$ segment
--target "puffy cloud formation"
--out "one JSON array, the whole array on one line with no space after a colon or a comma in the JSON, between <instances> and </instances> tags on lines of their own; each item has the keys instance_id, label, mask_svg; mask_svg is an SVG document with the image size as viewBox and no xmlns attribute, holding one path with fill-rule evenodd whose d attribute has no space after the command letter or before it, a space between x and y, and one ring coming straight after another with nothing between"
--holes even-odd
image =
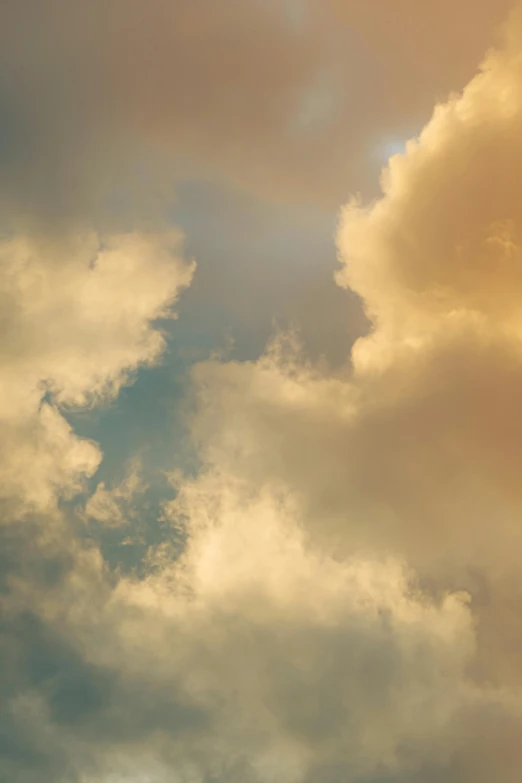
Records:
<instances>
[{"instance_id":1,"label":"puffy cloud formation","mask_svg":"<svg viewBox=\"0 0 522 783\"><path fill-rule=\"evenodd\" d=\"M344 209L338 240L342 265L338 281L362 295L373 328L354 346L349 367L333 376L305 359L293 337L278 337L264 356L250 363L207 361L193 368L196 408L190 426L200 465L193 475L173 475L175 498L164 506L170 534L150 548L142 571L123 573L103 559L101 548L77 534L74 514L58 503L76 493L101 459L97 447L76 436L63 417L63 406L82 406L116 394L134 368L157 359L164 342L154 320L167 315L179 289L190 282L192 268L176 260L171 237L137 234L58 245L17 238L4 242L5 333L0 414L5 431L0 460L7 519L25 513L25 525L3 526L0 648L11 676L1 681L0 776L15 783L88 783L194 781L329 783L516 783L522 767L521 606L518 567L520 524L518 391L522 352L517 297L521 217L518 213L521 48L515 15L507 47L492 53L462 94L440 105L419 138L383 174L383 197L366 208L355 202ZM132 471L119 487L99 486L85 502L84 518L114 525L121 523L140 484ZM161 14L180 13L193 48L206 30L228 32L223 16L209 15L205 29L198 11L161 4ZM154 57L166 57L169 25L148 25L148 9L132 40L157 30ZM254 6L261 43L272 6ZM292 34L308 21L292 15L301 5L287 6ZM323 6L343 20L351 5L331 2ZM165 128L153 111L157 99L151 89L149 122ZM105 31L110 36L116 3L108 5ZM203 106L193 84L187 108ZM59 19L67 32L70 18L58 2ZM372 20L362 8L355 16L363 27ZM438 10L457 15L461 7L441 4ZM86 42L94 29L85 6ZM244 90L253 76L247 71L237 77ZM275 45L274 73L284 59ZM401 12L416 10L404 1Z\"/></svg>"},{"instance_id":2,"label":"puffy cloud formation","mask_svg":"<svg viewBox=\"0 0 522 783\"><path fill-rule=\"evenodd\" d=\"M70 756L77 753L81 762L82 744L62 731L60 721L73 721L76 708L94 712L102 686L91 680L89 667L68 643L63 643L37 610L38 596L49 595L69 574L73 575L89 547L76 541L73 527L59 506L85 488L86 481L98 468L102 455L98 445L77 435L66 419L67 411L113 399L138 367L157 362L166 344L157 320L172 317L172 307L180 291L190 283L194 266L182 261L180 236L172 232L157 234L135 232L110 236L64 236L13 235L1 237L0 297L2 302L0 364L0 510L1 514L0 601L0 654L2 658L0 737L0 778L12 780L80 780L83 773L74 773ZM115 494L120 502L139 488L132 473ZM107 500L100 488L86 506L100 517Z\"/></svg>"},{"instance_id":3,"label":"puffy cloud formation","mask_svg":"<svg viewBox=\"0 0 522 783\"><path fill-rule=\"evenodd\" d=\"M519 247L518 146L521 113L520 51L514 46L491 54L463 94L440 106L418 140L392 161L383 179L383 198L366 208L352 203L344 212L338 241L344 267L338 279L362 294L374 329L354 347L351 369L330 377L303 359L293 340L278 339L263 359L248 363L205 362L194 369L198 411L191 425L203 466L195 480L182 479L170 513L185 526L188 543L185 555L172 566L167 546L150 553L153 573L143 581L121 580L105 607L118 616L115 650L85 653L100 666L127 659L133 678L145 670L170 683L180 675L183 706L198 704L203 727L191 727L189 740L177 728L165 751L156 746L157 762L179 770L185 763L199 777L352 781L516 781L520 771L521 671L518 653L522 629L518 566L520 544L519 437L517 402L520 368L520 327L516 301ZM67 609L60 609L54 621L71 635ZM404 559L416 568L418 582L399 564Z\"/></svg>"},{"instance_id":4,"label":"puffy cloud formation","mask_svg":"<svg viewBox=\"0 0 522 783\"><path fill-rule=\"evenodd\" d=\"M499 568L516 561L518 538L518 417L516 411L520 369L520 326L517 306L519 241L518 146L521 112L519 49L493 52L463 94L438 107L432 120L404 155L393 158L383 177L384 197L366 208L353 203L343 212L338 243L344 267L338 279L360 293L375 327L353 347L351 371L331 377L301 360L292 344L279 343L259 362L227 365L205 364L194 369L201 409L195 432L210 460L226 460L227 467L254 481L283 479L302 492L312 525L351 541L351 545L405 552L416 559L491 566L493 553ZM495 540L491 541L491 514L497 526Z\"/></svg>"},{"instance_id":5,"label":"puffy cloud formation","mask_svg":"<svg viewBox=\"0 0 522 783\"><path fill-rule=\"evenodd\" d=\"M172 563L158 551L151 574L141 582L125 577L112 591L96 553L76 555L74 566L59 586L27 595L26 602L45 620L49 634L71 645L86 674L85 690L96 703L67 727L65 719L72 709L65 685L46 683L56 695L42 704L42 689L28 689L22 709L38 713L33 724L34 742L60 724L60 745L71 742L68 764L103 780L116 773L126 780L125 765L140 769L154 781L189 775L203 780L210 770L218 779L259 780L366 779L414 772L419 763L436 763L442 747L449 754L461 714L502 710L509 714L515 709L506 694L480 692L465 675L475 644L471 618L463 596L449 595L436 604L423 595L400 564L359 559L339 561L309 547L298 524L292 497L266 488L258 493L219 473L183 482L169 514L189 520L190 544L180 562ZM105 680L108 693L98 691ZM153 771L164 766L164 775Z\"/></svg>"},{"instance_id":6,"label":"puffy cloud formation","mask_svg":"<svg viewBox=\"0 0 522 783\"><path fill-rule=\"evenodd\" d=\"M135 233L101 239L95 236L69 238L57 241L18 235L4 238L1 243L0 295L2 302L2 345L0 349L0 493L3 498L17 497L32 510L50 509L58 495L77 491L83 479L96 471L101 455L96 445L76 437L60 411L60 407L87 405L114 396L136 368L157 360L164 346L164 338L153 321L170 316L170 308L180 290L189 284L194 269L179 258L180 237L174 233L156 236Z\"/></svg>"},{"instance_id":7,"label":"puffy cloud formation","mask_svg":"<svg viewBox=\"0 0 522 783\"><path fill-rule=\"evenodd\" d=\"M469 557L469 542L459 539L461 529L473 530L473 544L489 564L493 550L513 565L510 548L518 544L519 487L516 476L519 457L517 398L520 381L520 317L516 294L520 286L521 221L518 173L522 166L518 141L522 127L521 60L518 46L492 53L462 95L439 107L418 140L411 143L405 156L393 158L383 178L384 198L367 209L352 205L345 210L338 242L346 266L339 279L361 293L376 328L356 345L352 355L357 382L365 388L365 405L375 408L366 415L374 434L376 451L384 456L392 442L396 466L406 457L415 473L452 490L452 508L436 511L441 520L452 520L442 542L462 547L461 557ZM491 514L495 514L497 543L491 541ZM400 481L395 472L394 491L401 494ZM386 415L392 400L393 421ZM479 507L472 511L473 496Z\"/></svg>"},{"instance_id":8,"label":"puffy cloud formation","mask_svg":"<svg viewBox=\"0 0 522 783\"><path fill-rule=\"evenodd\" d=\"M0 158L3 206L53 218L96 212L99 219L115 219L104 208L107 194L121 195L123 181L128 185L125 198L146 211L167 181L163 174L168 159L178 174L221 179L279 198L289 195L335 206L353 190L374 188L370 171L377 174L389 143L401 142L427 120L434 101L467 82L491 39L493 28L503 20L511 0L462 0L420 4L414 0L362 4L356 0L285 0L281 2L204 1L134 0L6 0L0 12Z\"/></svg>"}]
</instances>

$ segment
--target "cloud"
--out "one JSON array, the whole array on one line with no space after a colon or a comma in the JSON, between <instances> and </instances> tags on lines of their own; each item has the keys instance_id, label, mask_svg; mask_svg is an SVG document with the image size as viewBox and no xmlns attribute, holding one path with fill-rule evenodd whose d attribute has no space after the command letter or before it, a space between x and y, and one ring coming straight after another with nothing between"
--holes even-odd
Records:
<instances>
[{"instance_id":1,"label":"cloud","mask_svg":"<svg viewBox=\"0 0 522 783\"><path fill-rule=\"evenodd\" d=\"M354 347L351 370L328 375L301 356L294 340L278 339L260 361L239 363L204 362L193 369L197 410L190 427L203 466L196 479L181 479L171 512L177 525L184 524L189 542L184 557L172 564L159 555L148 579L122 579L104 606L97 639L56 594L49 599L53 621L98 666L118 666L130 681L147 673L148 688L175 681L176 700L198 705L205 729L149 742L160 762L223 778L372 781L385 780L515 781L520 770L521 670L516 653L521 627L518 569L520 499L517 407L520 367L520 326L517 306L519 238L517 171L520 103L518 53L509 49L489 54L481 72L461 94L440 107L417 141L392 162L383 179L383 198L366 208L353 203L346 209L338 238L344 268L338 279L362 295L374 329Z\"/></svg>"},{"instance_id":2,"label":"cloud","mask_svg":"<svg viewBox=\"0 0 522 783\"><path fill-rule=\"evenodd\" d=\"M139 767L149 756L159 765L203 779L211 768L217 777L269 781L283 774L293 780L327 779L333 767L348 780L410 770L421 759L434 757L433 735L449 735L459 712L482 698L465 679L465 670L474 648L474 632L464 596L449 595L437 604L421 593L400 563L357 560L340 562L309 548L297 522L291 496L264 490L257 493L220 473L183 482L171 515L190 519L190 545L180 563L165 565L142 581L125 577L112 591L96 553L77 554L73 567L60 583L37 595L30 589L26 599L60 645L71 645L84 670L110 683L110 698L104 697L90 715L82 709L68 730L50 703L35 736L58 722L63 726L62 743L72 730L71 766L90 756L101 779L110 772L125 775L124 756Z\"/></svg>"},{"instance_id":3,"label":"cloud","mask_svg":"<svg viewBox=\"0 0 522 783\"><path fill-rule=\"evenodd\" d=\"M354 190L374 191L380 161L370 163L383 143L383 128L395 138L409 136L428 118L433 102L464 85L491 40L492 29L505 19L511 0L442 2L423 5L407 0L388 7L349 2L300 0L296 3L246 3L230 0L218 7L214 3L126 2L37 2L4 2L1 13L0 156L3 213L51 219L92 219L102 224L123 220L121 209L155 218L174 175L222 180L272 198L301 198L332 207ZM108 199L120 205L120 210L106 210Z\"/></svg>"},{"instance_id":4,"label":"cloud","mask_svg":"<svg viewBox=\"0 0 522 783\"><path fill-rule=\"evenodd\" d=\"M104 706L113 686L105 673L87 664L68 639L62 639L28 599L30 595L52 595L69 577L73 585L90 563L89 599L95 602L96 582L99 592L106 588L102 557L86 538L77 538L77 525L61 504L87 489L87 479L95 473L103 456L98 445L76 434L66 418L69 411L112 401L140 367L157 363L166 345L159 322L174 315L173 306L180 292L190 284L195 265L183 261L180 234L171 231L163 234L138 233L57 237L18 234L1 238L0 296L2 301L0 364L0 537L2 542L0 648L6 675L1 678L0 777L23 781L77 781L89 767L86 744L75 738L75 732ZM136 466L111 495L101 486L86 505L103 522L115 505L117 513L140 488Z\"/></svg>"},{"instance_id":5,"label":"cloud","mask_svg":"<svg viewBox=\"0 0 522 783\"><path fill-rule=\"evenodd\" d=\"M83 512L86 521L93 520L107 527L116 527L125 526L129 520L135 515L134 505L137 497L147 490L147 485L143 480L141 474L141 466L139 460L133 460L128 467L126 476L119 484L109 489L104 482L98 483L94 492L88 499Z\"/></svg>"},{"instance_id":6,"label":"cloud","mask_svg":"<svg viewBox=\"0 0 522 783\"><path fill-rule=\"evenodd\" d=\"M130 575L114 582L97 550L67 541L68 561L59 578L40 588L34 578L26 578L4 604L7 617L16 618L15 635L36 634L43 659L38 677L30 680L22 663L16 698L7 702L11 715L30 731L22 734L25 754L45 748L49 764L62 766L65 780L131 780L138 773L156 782L188 775L202 781L210 772L218 779L273 781L283 775L291 780L404 780L421 783L431 770L444 769L448 780L462 780L472 769L483 770L500 752L509 751L503 782L520 763L519 750L511 742L520 730L520 703L517 693L474 680L469 672L478 651L475 623L468 595L448 592L437 599L421 589L413 572L393 558L334 557L312 544L300 522L297 498L282 485L257 488L218 467L177 482L177 497L166 511L175 525L185 524L189 545L179 561L160 560L143 580ZM31 760L9 766L14 781L31 772Z\"/></svg>"},{"instance_id":7,"label":"cloud","mask_svg":"<svg viewBox=\"0 0 522 783\"><path fill-rule=\"evenodd\" d=\"M439 107L417 142L411 143L405 155L393 158L383 177L384 197L367 209L352 205L345 211L338 242L346 265L339 279L362 295L375 327L371 335L357 343L352 354L357 381L378 394L377 410L369 418L384 417L387 406L394 416L381 424L382 455L393 442L394 461L408 454L412 469L451 489L458 481L461 500L451 529L444 532L454 542L464 523L473 530L473 546L485 549L478 557L491 561L490 523L494 512L499 543L491 548L509 561L510 546L516 546L517 531L512 522L521 502L513 470L519 464L516 405L520 363L520 320L518 304L521 217L517 172L522 168L518 140L522 124L519 49L492 52L462 95ZM465 513L461 504L466 492L489 505ZM452 509L439 510L440 516L452 520Z\"/></svg>"},{"instance_id":8,"label":"cloud","mask_svg":"<svg viewBox=\"0 0 522 783\"><path fill-rule=\"evenodd\" d=\"M520 327L517 303L519 239L518 190L519 56L515 27L507 49L490 54L481 72L460 95L439 107L419 138L389 164L382 198L368 207L353 203L345 211L338 239L343 268L338 280L363 296L373 331L354 346L350 366L330 375L304 357L294 337L278 337L260 360L240 363L204 362L193 368L195 410L189 425L200 465L195 475L173 478L174 499L165 508L172 535L148 550L145 573L122 573L103 558L100 546L75 534L74 513L62 505L95 470L101 456L96 446L76 436L63 416L67 406L86 406L114 396L137 367L156 361L165 344L156 320L167 316L180 289L189 284L193 268L179 260L177 237L142 233L44 241L20 236L4 241L1 291L5 304L0 423L6 434L0 454L1 488L11 520L24 513L26 524L2 528L6 566L0 642L14 676L3 682L0 774L12 781L174 780L309 783L452 782L512 783L520 777L522 719L519 567L519 424ZM259 55L224 96L210 41L226 41L231 28L223 10L202 18L198 10L154 4L130 31L117 3L107 10L107 50L126 112L128 72L137 79L137 113L147 92L146 133L177 129L188 138L197 119L206 145L207 103L216 118L216 140L231 129L221 105L253 93L259 115L239 115L238 128L253 130L256 117L269 139L273 94L284 112L303 69L314 68L306 45L284 71L285 40L276 39L267 74L258 72ZM149 77L186 50L171 47L170 13L176 15L194 53L205 52L205 81L194 58L181 118L164 116ZM233 39L222 64L227 80L258 30L258 48L272 29L272 6L230 6L245 25L244 39ZM132 471L119 487L99 486L86 502L86 515L103 522L120 523L138 485ZM62 41L74 51L77 6L58 5ZM85 42L96 41L98 4L84 8ZM290 39L304 20L289 15ZM357 18L362 30L373 21L362 9ZM458 15L462 8L441 4L438 11ZM236 135L222 154L228 168ZM122 39L113 39L116 22L122 22ZM382 15L376 40L389 42L381 26ZM153 31L155 46L140 46Z\"/></svg>"},{"instance_id":9,"label":"cloud","mask_svg":"<svg viewBox=\"0 0 522 783\"><path fill-rule=\"evenodd\" d=\"M2 346L0 350L1 383L0 390L0 493L6 499L13 493L35 510L49 507L59 494L77 491L83 478L93 474L102 456L95 445L77 438L60 411L67 406L83 406L112 398L138 367L157 361L166 343L154 321L168 316L179 291L189 284L194 268L180 259L178 234L157 236L136 233L103 238L91 236L62 240L58 243L19 235L4 238L0 245L2 268L0 275L0 296L2 300Z\"/></svg>"},{"instance_id":10,"label":"cloud","mask_svg":"<svg viewBox=\"0 0 522 783\"><path fill-rule=\"evenodd\" d=\"M392 158L383 176L384 198L367 210L354 206L346 210L340 242L347 263L344 281L360 293L373 317L394 325L394 309L401 309L396 318L410 334L417 326L406 318L404 311L416 310L420 318L467 311L492 320L494 324L515 326L517 316L516 293L519 283L516 261L520 242L519 188L517 174L521 164L518 138L521 122L520 55L509 51L493 52L463 94L438 107L433 118L416 141L410 142L407 153Z\"/></svg>"},{"instance_id":11,"label":"cloud","mask_svg":"<svg viewBox=\"0 0 522 783\"><path fill-rule=\"evenodd\" d=\"M310 526L346 541L345 545L405 553L424 568L442 568L451 562L456 569L514 567L519 539L517 517L520 501L517 472L519 462L517 401L520 367L517 258L519 254L517 169L520 114L519 55L508 50L492 53L463 94L440 107L419 138L404 155L393 158L384 177L384 196L368 208L353 204L346 209L338 237L345 266L338 279L361 294L375 328L355 345L352 353L353 373L328 376L279 343L259 362L225 365L206 363L194 369L200 413L194 435L210 462L224 461L227 468L254 482L284 480L300 492ZM491 541L491 519L495 519L496 539Z\"/></svg>"}]
</instances>

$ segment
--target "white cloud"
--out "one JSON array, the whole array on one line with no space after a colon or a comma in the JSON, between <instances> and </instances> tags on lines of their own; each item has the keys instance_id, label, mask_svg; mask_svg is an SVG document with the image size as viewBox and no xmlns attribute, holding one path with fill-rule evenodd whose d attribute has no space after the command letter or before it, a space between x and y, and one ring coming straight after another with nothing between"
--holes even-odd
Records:
<instances>
[{"instance_id":1,"label":"white cloud","mask_svg":"<svg viewBox=\"0 0 522 783\"><path fill-rule=\"evenodd\" d=\"M180 291L190 283L193 267L179 259L180 237L174 233L158 236L135 233L101 239L94 236L55 241L18 236L4 239L0 245L0 296L3 303L2 318L3 341L0 350L0 492L7 498L11 492L24 498L32 509L49 508L57 494L68 494L78 489L80 480L94 472L101 457L95 446L76 437L59 412L59 406L82 406L113 397L138 367L157 361L164 347L164 339L154 320L171 315L171 307Z\"/></svg>"},{"instance_id":2,"label":"white cloud","mask_svg":"<svg viewBox=\"0 0 522 783\"><path fill-rule=\"evenodd\" d=\"M179 563L166 564L143 581L122 578L113 592L101 580L96 559L82 557L63 584L41 597L29 597L42 616L78 649L89 664L116 672L121 688L112 709L130 710L141 739L128 753L137 758L147 753L175 769L192 769L195 780L203 780L211 768L220 780L230 773L249 780L272 781L283 773L291 780L324 779L330 766L338 765L349 782L381 773L408 772L437 756L443 743L450 743L458 715L482 699L487 705L502 696L481 694L465 674L475 648L473 622L464 595L448 595L436 603L418 589L413 576L398 562L359 559L338 560L310 546L299 524L292 496L269 487L256 491L221 472L211 473L183 482L169 514L189 520L189 548ZM100 769L128 746L114 734L107 759L99 748ZM140 718L140 702L157 699L155 718ZM186 716L181 725L169 723L167 704Z\"/></svg>"}]
</instances>

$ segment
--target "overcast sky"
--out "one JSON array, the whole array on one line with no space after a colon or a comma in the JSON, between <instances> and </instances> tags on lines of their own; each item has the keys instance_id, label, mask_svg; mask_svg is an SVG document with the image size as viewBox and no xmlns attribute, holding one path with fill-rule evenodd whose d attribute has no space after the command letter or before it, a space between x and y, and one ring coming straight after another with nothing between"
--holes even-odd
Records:
<instances>
[{"instance_id":1,"label":"overcast sky","mask_svg":"<svg viewBox=\"0 0 522 783\"><path fill-rule=\"evenodd\" d=\"M0 3L0 783L519 783L522 766L522 522L522 7L505 0L5 0Z\"/></svg>"}]
</instances>

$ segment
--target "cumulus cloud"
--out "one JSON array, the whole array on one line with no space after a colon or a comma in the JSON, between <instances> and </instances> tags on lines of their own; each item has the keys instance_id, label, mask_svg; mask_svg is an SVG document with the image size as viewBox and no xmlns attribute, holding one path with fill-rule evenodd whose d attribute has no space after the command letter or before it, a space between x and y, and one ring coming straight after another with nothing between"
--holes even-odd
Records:
<instances>
[{"instance_id":1,"label":"cumulus cloud","mask_svg":"<svg viewBox=\"0 0 522 783\"><path fill-rule=\"evenodd\" d=\"M97 444L77 435L67 420L67 411L111 401L138 368L158 361L166 343L158 322L173 317L172 307L178 295L190 283L195 266L183 261L180 235L172 231L161 234L135 232L114 236L72 235L51 238L34 235L3 236L1 243L0 295L2 302L0 364L0 536L2 544L0 579L2 585L0 647L5 675L1 680L0 777L12 780L80 780L89 767L86 744L63 730L64 724L77 722L76 707L86 716L95 715L107 685L107 678L85 662L69 642L62 640L36 609L29 595L49 595L69 574L73 585L84 561L102 563L95 550L75 539L74 527L59 506L86 488L87 479L96 472L103 454ZM142 487L135 464L122 484L111 491L100 485L87 504L88 515L112 524L122 521L123 508ZM94 601L96 579L103 584L102 576L92 567L88 601Z\"/></svg>"},{"instance_id":2,"label":"cumulus cloud","mask_svg":"<svg viewBox=\"0 0 522 783\"><path fill-rule=\"evenodd\" d=\"M519 254L517 168L520 115L518 51L493 52L462 95L439 107L420 137L403 156L393 158L383 178L384 196L367 208L353 203L345 210L339 234L340 252L345 265L338 279L361 294L374 328L353 347L353 372L328 377L279 342L261 361L241 364L204 363L194 370L201 413L194 432L209 460L224 460L229 468L255 481L283 479L302 491L311 521L324 531L332 520L332 533L359 546L399 550L420 561L453 559L464 567L495 562L501 567L516 556L519 532L516 520L519 503L517 390L520 366L517 259ZM498 533L491 541L491 514Z\"/></svg>"},{"instance_id":3,"label":"cumulus cloud","mask_svg":"<svg viewBox=\"0 0 522 783\"><path fill-rule=\"evenodd\" d=\"M241 363L204 362L193 370L196 409L189 425L200 465L194 476L174 475L174 500L164 507L172 532L148 551L145 574L122 575L105 561L98 546L78 537L58 501L71 495L101 459L97 447L77 437L63 418L63 408L114 396L136 367L156 360L164 343L155 321L166 315L180 288L189 283L193 268L178 261L171 237L134 234L56 246L18 237L3 244L6 342L0 354L5 369L0 408L6 446L0 457L3 495L23 502L28 526L6 526L7 589L1 593L3 646L13 674L2 695L5 754L0 773L14 781L203 781L400 783L515 783L521 769L522 675L518 653L522 626L518 566L520 524L518 391L521 362L519 317L516 299L519 279L518 146L522 102L516 16L507 48L493 52L462 94L440 105L418 140L389 163L381 199L367 207L353 202L344 212L338 240L343 267L338 279L363 297L373 329L354 346L349 367L333 376L306 359L293 336L277 338L261 360ZM118 525L139 484L132 471L120 486L99 485L86 504L86 517ZM178 13L193 48L231 29L211 12L205 29L198 11L161 5L162 21ZM154 73L169 49L169 26L145 17L129 41L158 29ZM240 98L260 74L246 72L226 99ZM158 134L165 126L152 89L148 120ZM273 11L268 3L256 9L261 43ZM187 95L188 107L201 108L197 83ZM342 21L349 4L325 4ZM108 41L112 34L114 3L107 12ZM22 471L27 459L34 463L33 480ZM356 16L363 28L372 21L361 9ZM304 20L288 17L293 36ZM233 44L223 67L234 70ZM282 56L276 45L273 64L277 74Z\"/></svg>"},{"instance_id":4,"label":"cumulus cloud","mask_svg":"<svg viewBox=\"0 0 522 783\"><path fill-rule=\"evenodd\" d=\"M78 489L78 482L95 471L102 456L96 446L75 436L59 409L65 406L82 406L113 397L139 366L156 362L164 347L164 338L154 322L171 314L170 308L180 291L189 284L194 268L180 259L180 238L176 233L157 236L136 233L103 238L94 236L76 237L58 242L18 235L4 238L1 243L0 295L2 302L2 345L0 349L1 382L0 387L0 485L3 498L15 493L33 508L47 508L60 493Z\"/></svg>"},{"instance_id":5,"label":"cumulus cloud","mask_svg":"<svg viewBox=\"0 0 522 783\"><path fill-rule=\"evenodd\" d=\"M87 732L80 725L72 732L79 747L94 742L91 752L101 774L125 771L120 760L127 754L139 764L149 755L176 774L191 774L202 780L211 769L218 779L278 780L282 774L292 780L327 779L332 774L351 780L412 771L420 761L435 760L442 737L449 739L460 712L484 700L484 710L504 701L502 694L483 695L464 676L475 646L472 622L464 596L450 595L435 604L416 587L413 579L399 563L356 559L340 562L309 547L300 528L291 496L264 490L257 493L220 473L183 482L170 513L190 520L190 544L180 563L165 565L144 580L122 579L111 592L96 554L78 556L69 575L57 587L37 596L30 591L27 598L55 635L68 642L95 679L109 677L112 694L97 705ZM72 764L88 753L71 751ZM60 720L57 712L46 719Z\"/></svg>"},{"instance_id":6,"label":"cumulus cloud","mask_svg":"<svg viewBox=\"0 0 522 783\"><path fill-rule=\"evenodd\" d=\"M463 94L440 106L418 140L411 143L406 155L393 158L383 177L384 198L367 209L352 205L345 211L338 241L345 266L339 280L360 292L376 328L356 345L352 355L357 382L375 389L380 418L393 400L394 419L379 427L384 438L380 452L386 453L386 442L393 443L395 461L414 453L415 470L453 487L457 475L461 490L484 501L486 493L496 510L497 536L503 539L499 547L509 561L510 542L516 545L519 493L515 474L519 463L516 404L520 364L520 320L518 304L521 217L519 206L518 173L522 164L518 142L522 120L522 100L520 90L520 49L507 48L491 54ZM474 529L473 545L484 546L483 557L490 561L492 510L465 513L461 506L456 515L465 517L454 529ZM440 515L450 519L454 516L448 508ZM519 28L515 17L512 34Z\"/></svg>"},{"instance_id":7,"label":"cumulus cloud","mask_svg":"<svg viewBox=\"0 0 522 783\"><path fill-rule=\"evenodd\" d=\"M413 572L394 558L335 557L312 544L300 520L298 499L283 485L257 488L216 466L192 479L177 479L177 496L166 511L175 525L185 525L189 546L177 563L160 558L146 578L124 577L114 584L98 552L68 541L68 560L60 578L42 588L26 578L3 604L7 616L19 616L17 632L45 639L44 654L57 656L64 673L47 664L39 678L25 683L9 706L11 718L32 729L24 747L63 771L63 780L133 780L137 772L153 781L206 778L261 781L362 780L436 780L437 769L445 769L446 779L458 781L484 769L505 750L510 752L503 781L521 764L516 738L522 719L520 699L502 687L477 683L470 671L478 649L475 622L467 594L447 592L437 599L421 589ZM26 760L20 773L28 775L32 762ZM21 768L12 763L12 779L16 780Z\"/></svg>"},{"instance_id":8,"label":"cumulus cloud","mask_svg":"<svg viewBox=\"0 0 522 783\"><path fill-rule=\"evenodd\" d=\"M198 478L181 480L170 512L189 537L185 555L173 565L159 552L150 576L143 581L121 580L99 612L113 631L110 644L102 645L57 595L50 602L49 617L98 666L112 667L116 659L130 681L148 671L148 687L175 681L176 705L194 705L204 728L191 725L190 739L177 727L171 740L150 739L161 762L222 778L324 780L515 781L520 771L521 671L516 652L520 637L518 437L517 391L520 368L520 327L517 307L519 232L517 173L520 101L518 86L521 55L515 45L491 54L464 93L439 106L429 124L404 155L393 159L383 178L383 198L366 208L355 203L346 208L338 236L343 269L338 280L362 295L374 328L354 347L351 370L328 376L300 355L294 340L277 339L265 357L253 363L206 362L194 368L197 412L190 426L203 465ZM100 639L110 638L102 622ZM402 563L414 565L417 578Z\"/></svg>"}]
</instances>

